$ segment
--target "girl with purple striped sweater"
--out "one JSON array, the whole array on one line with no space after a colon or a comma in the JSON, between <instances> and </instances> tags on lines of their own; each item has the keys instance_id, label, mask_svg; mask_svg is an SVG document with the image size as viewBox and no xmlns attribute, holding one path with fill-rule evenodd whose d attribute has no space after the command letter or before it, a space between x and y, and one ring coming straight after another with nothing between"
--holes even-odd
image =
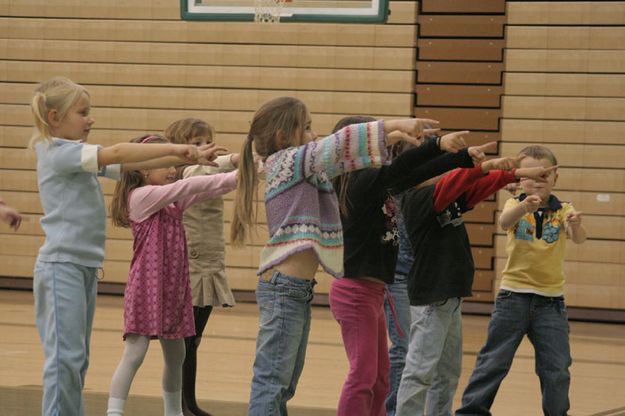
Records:
<instances>
[{"instance_id":1,"label":"girl with purple striped sweater","mask_svg":"<svg viewBox=\"0 0 625 416\"><path fill-rule=\"evenodd\" d=\"M234 244L243 244L255 217L252 201L257 189L258 173L254 161L253 148L263 158L266 180L265 200L269 239L262 252L258 271L259 279L256 294L260 313L256 355L248 414L262 416L287 415L286 402L293 397L303 368L309 331L315 272L320 264L332 276L341 276L343 267L343 237L337 199L330 180L338 175L363 168L380 166L388 162L386 147L402 137L419 137L425 125L437 125L436 120L408 119L372 122L348 126L319 141L311 127L311 117L304 103L295 98L281 97L267 102L255 113L248 136L241 153L240 170L231 237ZM407 135L393 135L393 139L386 135L394 131L401 131Z\"/></svg>"}]
</instances>

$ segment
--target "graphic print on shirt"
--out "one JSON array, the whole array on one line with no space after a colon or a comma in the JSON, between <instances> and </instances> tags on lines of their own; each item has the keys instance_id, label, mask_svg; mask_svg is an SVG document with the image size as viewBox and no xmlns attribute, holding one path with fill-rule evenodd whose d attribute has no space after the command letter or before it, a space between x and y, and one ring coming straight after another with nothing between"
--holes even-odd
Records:
<instances>
[{"instance_id":1,"label":"graphic print on shirt","mask_svg":"<svg viewBox=\"0 0 625 416\"><path fill-rule=\"evenodd\" d=\"M463 222L462 212L460 206L457 202L453 202L443 211L438 214L436 218L441 228L446 226L450 224L455 227L460 226Z\"/></svg>"},{"instance_id":2,"label":"graphic print on shirt","mask_svg":"<svg viewBox=\"0 0 625 416\"><path fill-rule=\"evenodd\" d=\"M552 213L545 213L543 216L543 227L541 239L550 244L558 241L560 235L561 225L560 219ZM517 240L533 241L536 228L536 220L534 215L527 215L520 219L515 227L514 234Z\"/></svg>"},{"instance_id":3,"label":"graphic print on shirt","mask_svg":"<svg viewBox=\"0 0 625 416\"><path fill-rule=\"evenodd\" d=\"M559 239L561 227L561 222L559 218L551 213L547 213L549 214L545 214L543 222L543 232L542 239L548 243L554 243Z\"/></svg>"},{"instance_id":4,"label":"graphic print on shirt","mask_svg":"<svg viewBox=\"0 0 625 416\"><path fill-rule=\"evenodd\" d=\"M394 199L389 196L387 196L382 207L382 210L386 217L386 230L384 234L381 238L382 243L387 243L391 242L395 246L399 246L399 231L397 221L397 206Z\"/></svg>"}]
</instances>

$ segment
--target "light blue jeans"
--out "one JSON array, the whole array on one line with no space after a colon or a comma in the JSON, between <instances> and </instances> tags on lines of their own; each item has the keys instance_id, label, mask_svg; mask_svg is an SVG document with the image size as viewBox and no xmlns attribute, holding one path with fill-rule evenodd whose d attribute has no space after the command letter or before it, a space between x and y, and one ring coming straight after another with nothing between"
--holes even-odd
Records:
<instances>
[{"instance_id":1,"label":"light blue jeans","mask_svg":"<svg viewBox=\"0 0 625 416\"><path fill-rule=\"evenodd\" d=\"M568 414L570 377L569 368L572 361L570 352L568 315L563 297L546 297L529 293L517 293L501 289L497 296L493 313L488 328L488 337L477 358L476 365L462 398L462 407L456 411L456 415L491 415L490 409L500 385L510 369L516 351L526 333L535 350L535 371L539 378L542 395L542 408L544 415L555 416L563 416Z\"/></svg>"},{"instance_id":2,"label":"light blue jeans","mask_svg":"<svg viewBox=\"0 0 625 416\"><path fill-rule=\"evenodd\" d=\"M421 306L410 306L412 323L410 333L410 343L405 366L397 396L397 415L410 416L420 415L439 416L452 414L453 399L461 372L462 352L461 298L450 298L442 302Z\"/></svg>"},{"instance_id":3,"label":"light blue jeans","mask_svg":"<svg viewBox=\"0 0 625 416\"><path fill-rule=\"evenodd\" d=\"M390 388L385 404L387 413L387 416L395 416L396 406L397 392L401 379L408 350L409 333L411 320L410 305L407 290L407 286L406 275L396 273L394 283L386 285L388 291L393 298L396 318L392 314L388 298L385 299L385 313L389 337L392 345L389 350L390 364L389 380ZM403 334L398 331L398 325Z\"/></svg>"},{"instance_id":4,"label":"light blue jeans","mask_svg":"<svg viewBox=\"0 0 625 416\"><path fill-rule=\"evenodd\" d=\"M294 395L299 378L303 370L311 320L311 301L313 297L313 288L316 282L303 280L274 272L269 282L259 278L256 294L260 315L252 382L248 415L253 416L288 415L286 404Z\"/></svg>"},{"instance_id":5,"label":"light blue jeans","mask_svg":"<svg viewBox=\"0 0 625 416\"><path fill-rule=\"evenodd\" d=\"M44 350L45 360L43 372L43 389L42 416L71 416L84 414L82 392L85 382L85 377L89 362L89 347L96 302L97 288L97 269L70 263L44 262L38 261L35 266L34 275L34 290L36 323Z\"/></svg>"}]
</instances>

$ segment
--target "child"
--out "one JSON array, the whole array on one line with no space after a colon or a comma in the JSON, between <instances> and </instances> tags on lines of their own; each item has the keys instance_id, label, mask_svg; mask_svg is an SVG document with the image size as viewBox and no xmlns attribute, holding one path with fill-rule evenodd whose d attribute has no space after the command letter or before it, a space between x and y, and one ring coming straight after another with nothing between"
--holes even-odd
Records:
<instances>
[{"instance_id":1,"label":"child","mask_svg":"<svg viewBox=\"0 0 625 416\"><path fill-rule=\"evenodd\" d=\"M523 176L541 178L547 171L543 168L520 169L509 171L516 165L512 158L500 158L486 161L473 168L455 170L429 183L406 192L401 198L402 212L413 252L414 262L408 276L408 293L410 301L411 321L409 348L397 398L397 415L451 415L453 398L461 370L462 346L461 317L461 298L471 295L474 267L470 244L462 215L497 190ZM479 147L482 153L496 149L496 143L492 142Z\"/></svg>"},{"instance_id":2,"label":"child","mask_svg":"<svg viewBox=\"0 0 625 416\"><path fill-rule=\"evenodd\" d=\"M107 415L122 415L132 380L143 360L151 339L160 339L165 363L163 373L164 406L166 416L182 416L181 398L182 368L185 353L184 338L195 335L195 331L188 268L186 242L182 218L183 211L194 203L218 196L235 189L237 171L224 174L195 177L176 181L175 167L126 172L116 187L111 207L111 214L114 225L132 228L134 240L134 252L125 293L124 316L125 326L124 330L125 350L112 380ZM140 143L167 143L165 139L158 136L147 136L133 140ZM223 149L212 145L213 153ZM147 149L153 145L143 145Z\"/></svg>"},{"instance_id":3,"label":"child","mask_svg":"<svg viewBox=\"0 0 625 416\"><path fill-rule=\"evenodd\" d=\"M19 228L23 219L23 217L18 211L11 207L6 204L3 199L0 198L0 221L7 223L16 232Z\"/></svg>"},{"instance_id":4,"label":"child","mask_svg":"<svg viewBox=\"0 0 625 416\"><path fill-rule=\"evenodd\" d=\"M345 172L383 164L387 159L386 146L393 141L386 138L388 132L399 130L415 136L420 134L425 123L437 123L431 120L408 119L376 122L350 126L324 139L315 141L317 135L312 131L310 114L302 102L288 96L267 101L255 114L241 156L240 175L231 235L233 242L243 243L253 219L253 198L257 185L257 174L252 151L252 145L265 162L266 185L265 200L270 240L263 249L258 272L260 276L256 293L260 314L260 324L249 408L249 415L267 416L287 414L286 403L294 395L298 380L303 368L310 324L310 302L313 296L314 276L319 264L331 275L340 276L343 263L343 240L336 196L329 180Z\"/></svg>"},{"instance_id":5,"label":"child","mask_svg":"<svg viewBox=\"0 0 625 416\"><path fill-rule=\"evenodd\" d=\"M521 181L521 195L507 201L498 223L507 233L507 246L508 260L504 270L500 291L497 296L488 331L487 339L477 358L476 365L462 398L462 406L455 415L490 415L490 409L500 384L509 371L515 352L526 333L535 348L536 372L539 378L542 392L542 407L545 415L566 415L569 408L568 392L570 381L569 367L571 363L569 340L569 327L563 293L564 278L563 267L566 240L565 235L578 245L586 240L586 232L581 223L581 212L576 211L570 203L562 202L551 192L557 180L557 159L548 148L541 146L530 146L521 150L521 168L552 168L545 184L527 178Z\"/></svg>"},{"instance_id":6,"label":"child","mask_svg":"<svg viewBox=\"0 0 625 416\"><path fill-rule=\"evenodd\" d=\"M208 319L214 306L232 307L236 304L225 274L225 246L223 232L223 212L224 202L221 196L192 205L183 214L183 220L189 252L189 266L196 336L185 337L186 351L183 369L182 398L184 415L205 416L209 414L199 408L196 401L195 388L197 361L197 350ZM173 143L203 145L214 141L214 129L203 120L188 118L173 122L165 131L165 137ZM209 166L195 165L182 167L179 172L179 176L184 178L207 175L235 170L238 163L238 153L217 157L214 162L219 166Z\"/></svg>"},{"instance_id":7,"label":"child","mask_svg":"<svg viewBox=\"0 0 625 416\"><path fill-rule=\"evenodd\" d=\"M41 224L46 237L37 259L34 271L34 290L36 321L45 354L42 413L46 415L83 415L82 390L88 364L91 329L95 307L97 271L103 266L106 216L102 191L96 176L118 177L120 169L119 163L124 163L121 169L137 168L151 159L159 163L180 163L185 160L192 162L197 161L198 151L194 146L165 144L148 149L136 144L118 144L105 148L85 143L94 121L90 114L90 97L85 88L65 78L55 77L38 85L32 101L35 129L31 144L37 154L37 172L39 191L44 213Z\"/></svg>"},{"instance_id":8,"label":"child","mask_svg":"<svg viewBox=\"0 0 625 416\"><path fill-rule=\"evenodd\" d=\"M446 151L456 152L466 146L462 136L468 132L458 132L439 137L429 138L420 146L406 151L397 156L390 165L379 168L371 168L345 174L335 179L334 186L339 197L344 238L344 278L334 279L330 292L330 305L333 313L340 326L350 367L339 401L337 415L376 415L386 414L384 404L388 389L389 362L384 307L385 283L391 283L394 275L399 240L396 222L396 204L388 191L401 192L429 178L458 166L447 158L438 157ZM335 131L347 125L375 119L359 117L347 117L338 122Z\"/></svg>"},{"instance_id":9,"label":"child","mask_svg":"<svg viewBox=\"0 0 625 416\"><path fill-rule=\"evenodd\" d=\"M394 281L386 285L387 295L385 301L385 312L389 338L392 344L389 350L390 365L389 378L390 389L386 399L386 410L388 416L395 416L396 412L397 394L405 364L408 351L410 327L411 322L410 301L408 296L407 281L408 275L412 267L414 260L412 247L405 226L400 203L401 194L394 195L394 200L399 209L397 213L397 225L399 241L399 246ZM476 148L474 157L471 164L463 152L459 152L458 156L471 166L483 157L483 148Z\"/></svg>"},{"instance_id":10,"label":"child","mask_svg":"<svg viewBox=\"0 0 625 416\"><path fill-rule=\"evenodd\" d=\"M399 243L396 266L393 282L386 285L386 293L384 305L384 310L389 338L391 345L389 349L389 389L385 403L387 416L395 416L397 393L405 363L405 358L408 351L408 337L411 321L409 300L407 292L407 276L412 265L413 259L412 249L406 232L401 210L397 209L396 215ZM394 197L395 205L400 208L398 198Z\"/></svg>"}]
</instances>

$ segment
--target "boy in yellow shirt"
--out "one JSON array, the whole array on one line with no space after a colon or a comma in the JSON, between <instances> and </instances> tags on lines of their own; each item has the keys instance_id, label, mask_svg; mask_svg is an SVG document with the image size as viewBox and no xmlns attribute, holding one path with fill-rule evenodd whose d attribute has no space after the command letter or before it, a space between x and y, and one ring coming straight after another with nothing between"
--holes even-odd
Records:
<instances>
[{"instance_id":1,"label":"boy in yellow shirt","mask_svg":"<svg viewBox=\"0 0 625 416\"><path fill-rule=\"evenodd\" d=\"M536 360L536 372L540 380L542 395L542 407L545 415L558 416L567 414L569 407L570 363L569 328L563 293L564 278L563 267L566 237L578 244L585 242L586 232L581 223L582 213L575 210L571 204L559 201L551 192L559 176L554 168L544 184L526 178L520 182L522 194L507 201L498 223L507 233L507 246L508 260L504 270L502 282L488 329L488 337L478 356L476 365L462 398L462 406L455 415L491 415L490 408L500 385L509 370L516 351L526 333L534 347ZM523 168L541 166L546 167L557 166L556 156L547 148L542 146L528 146L519 153L523 158L519 164Z\"/></svg>"}]
</instances>

